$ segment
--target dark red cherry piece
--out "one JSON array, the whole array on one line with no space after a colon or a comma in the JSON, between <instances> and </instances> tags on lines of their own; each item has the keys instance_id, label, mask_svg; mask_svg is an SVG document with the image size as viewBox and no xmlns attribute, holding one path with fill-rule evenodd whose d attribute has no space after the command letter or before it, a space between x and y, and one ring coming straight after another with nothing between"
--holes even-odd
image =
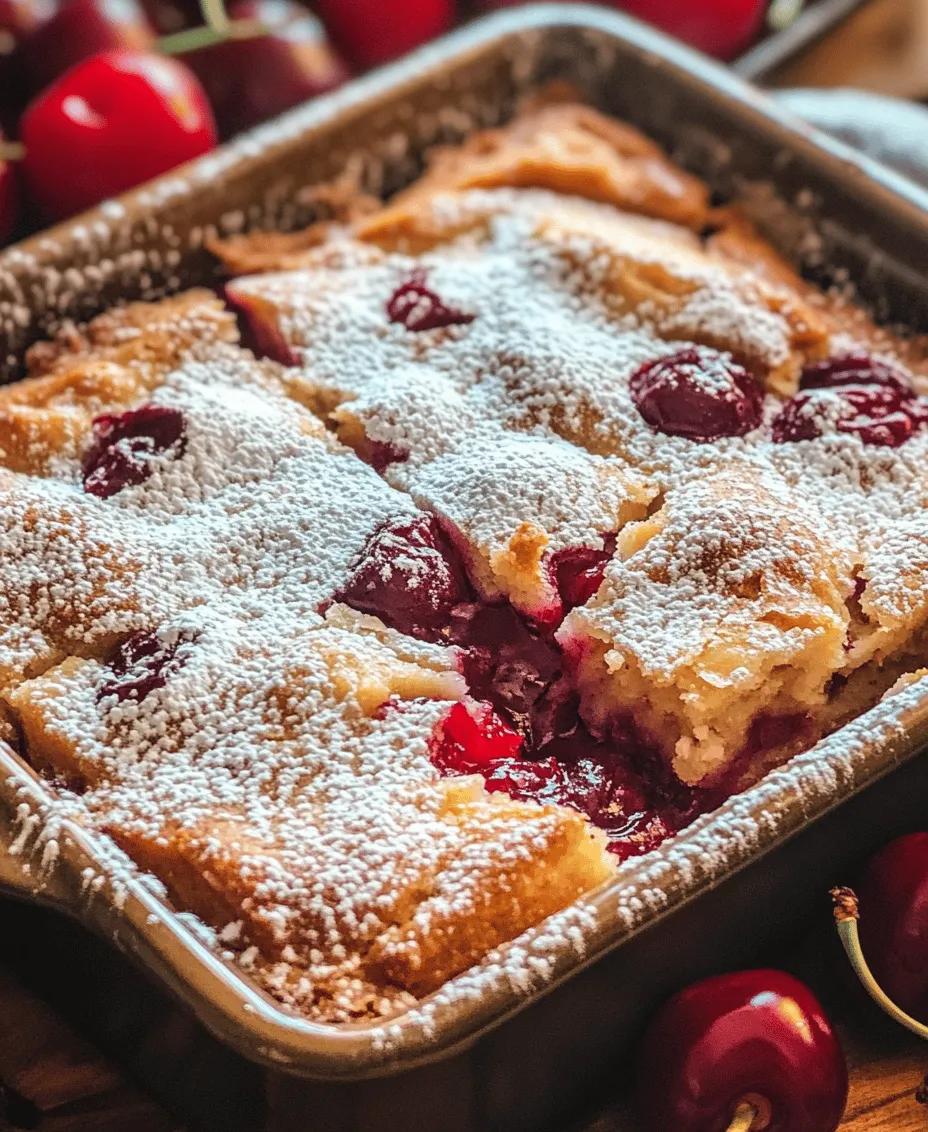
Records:
<instances>
[{"instance_id":1,"label":"dark red cherry piece","mask_svg":"<svg viewBox=\"0 0 928 1132\"><path fill-rule=\"evenodd\" d=\"M725 1132L741 1102L749 1102L758 1113L754 1126L767 1132L831 1132L839 1126L848 1098L847 1066L835 1034L817 999L805 985L787 973L771 970L753 970L713 977L694 984L673 997L653 1019L642 1045L637 1082L642 1115L650 1132Z\"/></svg>"},{"instance_id":2,"label":"dark red cherry piece","mask_svg":"<svg viewBox=\"0 0 928 1132\"><path fill-rule=\"evenodd\" d=\"M140 484L149 478L154 468L152 459L177 445L181 451L185 432L185 420L181 411L163 406L150 404L118 415L106 415L96 418L93 423L94 437L82 463L84 491L105 500L128 486Z\"/></svg>"},{"instance_id":3,"label":"dark red cherry piece","mask_svg":"<svg viewBox=\"0 0 928 1132\"><path fill-rule=\"evenodd\" d=\"M588 547L569 547L555 553L550 560L549 569L553 578L565 611L585 604L600 589L606 568L615 553L616 540L614 535L606 537L602 550Z\"/></svg>"},{"instance_id":4,"label":"dark red cherry piece","mask_svg":"<svg viewBox=\"0 0 928 1132\"><path fill-rule=\"evenodd\" d=\"M38 93L75 65L100 53L118 50L145 51L155 48L155 32L139 0L62 0L53 14L24 39L20 48L21 70L30 95Z\"/></svg>"},{"instance_id":5,"label":"dark red cherry piece","mask_svg":"<svg viewBox=\"0 0 928 1132\"><path fill-rule=\"evenodd\" d=\"M301 357L289 345L277 325L271 305L242 290L233 281L225 285L224 296L228 305L235 313L242 345L253 352L258 358L267 358L286 366L299 366Z\"/></svg>"},{"instance_id":6,"label":"dark red cherry piece","mask_svg":"<svg viewBox=\"0 0 928 1132\"><path fill-rule=\"evenodd\" d=\"M916 395L906 375L889 364L873 358L861 350L834 356L805 367L801 377L799 393L784 405L772 424L773 442L783 443L815 439L831 430L858 435L864 444L898 448L928 421L928 402Z\"/></svg>"},{"instance_id":7,"label":"dark red cherry piece","mask_svg":"<svg viewBox=\"0 0 928 1132\"><path fill-rule=\"evenodd\" d=\"M384 523L371 537L345 586L336 594L335 599L363 612L378 616L389 626L420 639L436 640L449 621L453 608L470 597L466 580L450 544L434 515L423 513L413 516L404 516Z\"/></svg>"},{"instance_id":8,"label":"dark red cherry piece","mask_svg":"<svg viewBox=\"0 0 928 1132\"><path fill-rule=\"evenodd\" d=\"M314 7L335 41L350 59L363 67L374 66L395 58L449 30L454 22L454 0L391 0L390 4L381 0L315 0Z\"/></svg>"},{"instance_id":9,"label":"dark red cherry piece","mask_svg":"<svg viewBox=\"0 0 928 1132\"><path fill-rule=\"evenodd\" d=\"M918 832L896 839L872 859L857 890L860 906L859 930L862 950L876 980L892 1000L905 1011L923 1023L928 1024L928 832Z\"/></svg>"},{"instance_id":10,"label":"dark red cherry piece","mask_svg":"<svg viewBox=\"0 0 928 1132\"><path fill-rule=\"evenodd\" d=\"M472 323L476 316L446 304L427 283L428 275L426 269L416 269L393 293L386 305L387 314L391 322L403 324L410 331L416 332Z\"/></svg>"},{"instance_id":11,"label":"dark red cherry piece","mask_svg":"<svg viewBox=\"0 0 928 1132\"><path fill-rule=\"evenodd\" d=\"M805 365L801 376L800 385L801 389L829 388L848 385L879 385L889 387L904 395L912 395L912 388L906 375L889 364L872 357L864 351L854 351L849 353L834 355L821 361Z\"/></svg>"},{"instance_id":12,"label":"dark red cherry piece","mask_svg":"<svg viewBox=\"0 0 928 1132\"><path fill-rule=\"evenodd\" d=\"M746 434L759 425L762 417L763 393L757 381L742 367L733 362L728 356L706 347L694 346L644 364L630 378L630 389L633 401L644 420L659 432L700 442Z\"/></svg>"},{"instance_id":13,"label":"dark red cherry piece","mask_svg":"<svg viewBox=\"0 0 928 1132\"><path fill-rule=\"evenodd\" d=\"M109 660L109 664L115 674L114 678L104 683L98 691L98 701L114 695L119 703L131 698L139 703L151 692L166 685L168 678L181 667L183 660L176 655L181 644L190 642L195 638L192 634L182 633L171 643L163 643L156 632L139 632L131 636L117 646Z\"/></svg>"},{"instance_id":14,"label":"dark red cherry piece","mask_svg":"<svg viewBox=\"0 0 928 1132\"><path fill-rule=\"evenodd\" d=\"M836 387L832 390L802 390L786 403L772 422L772 437L775 443L786 443L819 438L829 430L858 435L864 444L896 448L909 439L921 424L918 412L911 409L912 402L891 386L877 385L870 386L852 385Z\"/></svg>"},{"instance_id":15,"label":"dark red cherry piece","mask_svg":"<svg viewBox=\"0 0 928 1132\"><path fill-rule=\"evenodd\" d=\"M267 34L244 39L232 39L186 54L183 59L197 75L203 85L215 113L221 136L227 138L342 84L350 77L349 68L327 41L322 23L302 5L290 0L237 0L227 8L230 19L255 21L267 29Z\"/></svg>"}]
</instances>

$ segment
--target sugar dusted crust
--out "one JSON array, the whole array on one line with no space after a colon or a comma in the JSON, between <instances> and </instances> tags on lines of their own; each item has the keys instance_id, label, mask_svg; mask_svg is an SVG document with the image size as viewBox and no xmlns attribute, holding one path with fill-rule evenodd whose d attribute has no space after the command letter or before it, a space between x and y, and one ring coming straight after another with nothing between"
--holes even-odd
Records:
<instances>
[{"instance_id":1,"label":"sugar dusted crust","mask_svg":"<svg viewBox=\"0 0 928 1132\"><path fill-rule=\"evenodd\" d=\"M335 1022L398 1012L611 877L618 859L644 852L921 670L928 617L928 432L916 394L925 366L917 343L900 340L803 282L736 209L711 209L708 190L632 128L559 98L530 105L512 124L435 153L423 178L384 206L352 193L347 182L319 191L328 218L301 234L255 233L212 245L230 272L226 302L207 290L117 309L31 349L27 379L0 391L0 733L56 786L59 811L107 836L215 933L216 947L289 1007ZM726 425L713 437L670 429L646 389L663 365ZM857 358L856 382L898 407L877 425L848 418L834 359ZM803 417L815 381L828 386ZM250 328L247 348L230 305Z\"/></svg>"}]
</instances>

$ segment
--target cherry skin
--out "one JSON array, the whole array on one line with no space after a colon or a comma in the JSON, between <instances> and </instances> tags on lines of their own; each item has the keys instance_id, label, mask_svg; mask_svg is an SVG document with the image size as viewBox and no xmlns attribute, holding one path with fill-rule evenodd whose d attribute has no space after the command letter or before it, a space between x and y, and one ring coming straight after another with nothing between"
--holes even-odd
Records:
<instances>
[{"instance_id":1,"label":"cherry skin","mask_svg":"<svg viewBox=\"0 0 928 1132\"><path fill-rule=\"evenodd\" d=\"M917 395L904 373L862 351L836 355L808 366L802 372L799 392L784 404L772 423L772 439L776 444L816 439L830 430L857 435L864 444L897 448L912 437L928 420L928 400Z\"/></svg>"},{"instance_id":2,"label":"cherry skin","mask_svg":"<svg viewBox=\"0 0 928 1132\"><path fill-rule=\"evenodd\" d=\"M337 87L350 77L349 68L328 42L319 20L294 0L238 0L227 9L231 19L257 21L268 29L268 34L247 39L231 40L186 54L183 60L194 70L207 92L223 137L229 137L281 113L298 104Z\"/></svg>"},{"instance_id":3,"label":"cherry skin","mask_svg":"<svg viewBox=\"0 0 928 1132\"><path fill-rule=\"evenodd\" d=\"M729 59L748 46L761 30L768 0L605 0L608 4L647 22L718 58ZM487 10L513 6L513 0L478 0L479 6Z\"/></svg>"},{"instance_id":4,"label":"cherry skin","mask_svg":"<svg viewBox=\"0 0 928 1132\"><path fill-rule=\"evenodd\" d=\"M316 0L314 7L337 44L349 59L361 67L375 66L393 59L449 30L454 22L454 0L394 0L390 4L380 0Z\"/></svg>"},{"instance_id":5,"label":"cherry skin","mask_svg":"<svg viewBox=\"0 0 928 1132\"><path fill-rule=\"evenodd\" d=\"M770 970L753 970L707 978L674 996L652 1021L642 1047L638 1079L641 1110L652 1132L725 1132L742 1100L749 1101L768 1122L759 1125L767 1132L834 1132L846 1107L848 1086L846 1062L831 1026L816 998L804 984L786 973Z\"/></svg>"},{"instance_id":6,"label":"cherry skin","mask_svg":"<svg viewBox=\"0 0 928 1132\"><path fill-rule=\"evenodd\" d=\"M659 432L699 442L744 435L759 425L762 417L763 393L757 381L742 367L725 355L706 347L693 346L643 364L630 378L629 388L636 407L645 421Z\"/></svg>"},{"instance_id":7,"label":"cherry skin","mask_svg":"<svg viewBox=\"0 0 928 1132\"><path fill-rule=\"evenodd\" d=\"M120 51L103 53L75 66L29 105L22 120L21 136L26 148L25 171L36 198L49 217L62 219L159 175L213 148L217 140L215 123L204 91L190 70L177 61L140 52Z\"/></svg>"},{"instance_id":8,"label":"cherry skin","mask_svg":"<svg viewBox=\"0 0 928 1132\"><path fill-rule=\"evenodd\" d=\"M63 0L53 15L23 40L19 51L21 72L28 94L34 94L44 89L76 64L102 52L118 50L148 50L154 48L155 32L138 0Z\"/></svg>"},{"instance_id":9,"label":"cherry skin","mask_svg":"<svg viewBox=\"0 0 928 1132\"><path fill-rule=\"evenodd\" d=\"M412 516L403 516L383 523L369 539L344 586L334 598L361 612L380 617L388 626L419 639L437 640L450 619L453 608L470 597L467 582L453 549L434 515L422 513Z\"/></svg>"},{"instance_id":10,"label":"cherry skin","mask_svg":"<svg viewBox=\"0 0 928 1132\"><path fill-rule=\"evenodd\" d=\"M919 832L896 839L872 859L857 890L860 903L859 931L862 951L878 983L895 1003L919 1021L928 1024L928 832Z\"/></svg>"}]
</instances>

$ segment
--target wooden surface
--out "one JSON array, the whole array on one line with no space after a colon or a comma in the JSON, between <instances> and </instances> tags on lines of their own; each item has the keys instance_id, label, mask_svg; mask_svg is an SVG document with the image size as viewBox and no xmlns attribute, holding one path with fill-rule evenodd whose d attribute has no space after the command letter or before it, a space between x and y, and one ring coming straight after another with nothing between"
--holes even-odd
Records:
<instances>
[{"instance_id":1,"label":"wooden surface","mask_svg":"<svg viewBox=\"0 0 928 1132\"><path fill-rule=\"evenodd\" d=\"M44 1003L24 988L13 971L0 965L0 1080L9 1090L5 1113L0 1103L0 1132L26 1127L43 1132L184 1132L179 1123L150 1101ZM797 945L781 948L782 953L767 958L803 977L821 997L830 1016L835 1019L850 1063L851 1093L843 1128L847 1132L928 1132L928 1112L913 1097L928 1068L928 1046L889 1021L860 992L847 972L829 923L824 919ZM627 1087L567 1132L640 1132ZM304 1132L326 1132L308 1120ZM4 930L15 930L15 923L6 923Z\"/></svg>"}]
</instances>

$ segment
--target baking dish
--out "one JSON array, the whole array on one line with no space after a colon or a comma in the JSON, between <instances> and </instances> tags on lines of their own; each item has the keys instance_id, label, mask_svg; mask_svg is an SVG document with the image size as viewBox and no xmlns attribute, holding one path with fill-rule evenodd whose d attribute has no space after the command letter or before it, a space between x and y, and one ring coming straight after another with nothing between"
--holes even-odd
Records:
<instances>
[{"instance_id":1,"label":"baking dish","mask_svg":"<svg viewBox=\"0 0 928 1132\"><path fill-rule=\"evenodd\" d=\"M742 961L802 914L843 868L882 839L919 822L928 772L916 756L928 735L928 686L916 683L697 823L655 854L624 864L618 877L575 909L572 937L542 926L452 982L416 1009L385 1024L328 1027L286 1014L203 944L190 918L177 915L98 838L56 821L50 791L7 747L0 754L0 880L8 890L65 911L130 954L158 985L184 1002L169 1050L179 1072L155 1082L195 1125L231 1132L296 1129L540 1129L557 1121L605 1077L656 1001L689 978ZM595 105L639 125L724 196L739 195L766 223L770 235L823 282L852 280L880 317L925 330L928 299L920 270L928 250L928 193L801 126L727 72L634 22L592 7L554 5L504 14L468 29L122 199L0 256L0 319L5 375L15 377L26 344L68 318L86 318L119 298L151 297L218 278L203 238L255 226L297 226L313 218L311 186L352 165L370 191L386 193L412 179L427 145L506 118L520 97L554 78L570 80ZM105 1045L119 1044L138 1072L145 1072L168 1008L145 1009L158 992L132 997L126 968L114 977L99 957L77 966L65 947L46 962L81 1003L105 1000L113 1009L93 1011ZM49 920L27 915L24 930L59 939ZM180 1071L197 1081L196 1094L177 1085Z\"/></svg>"}]
</instances>

